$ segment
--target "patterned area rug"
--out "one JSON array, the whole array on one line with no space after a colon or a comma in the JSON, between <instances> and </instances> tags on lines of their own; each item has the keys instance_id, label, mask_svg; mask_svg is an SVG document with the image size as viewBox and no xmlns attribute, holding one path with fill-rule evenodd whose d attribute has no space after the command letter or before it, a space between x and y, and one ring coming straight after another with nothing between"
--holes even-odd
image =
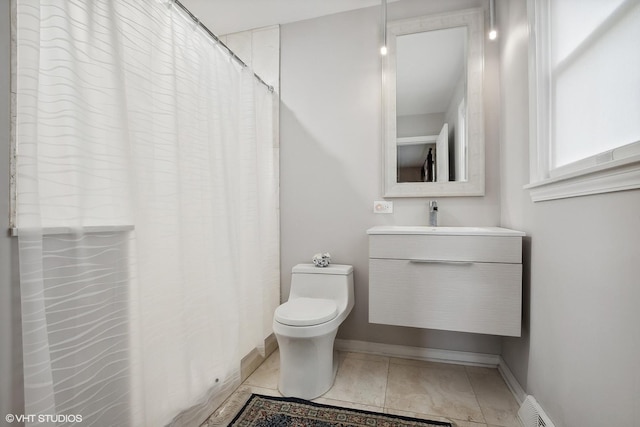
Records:
<instances>
[{"instance_id":1,"label":"patterned area rug","mask_svg":"<svg viewBox=\"0 0 640 427\"><path fill-rule=\"evenodd\" d=\"M417 419L406 417L338 407L320 404L296 398L270 397L252 394L240 412L229 425L236 427L369 427L419 427L444 426L453 427L450 423Z\"/></svg>"}]
</instances>

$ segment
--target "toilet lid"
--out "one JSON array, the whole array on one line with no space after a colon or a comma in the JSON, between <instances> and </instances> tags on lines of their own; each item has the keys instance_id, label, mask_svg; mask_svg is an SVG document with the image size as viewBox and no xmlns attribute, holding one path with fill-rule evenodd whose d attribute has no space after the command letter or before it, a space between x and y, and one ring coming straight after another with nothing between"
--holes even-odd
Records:
<instances>
[{"instance_id":1,"label":"toilet lid","mask_svg":"<svg viewBox=\"0 0 640 427\"><path fill-rule=\"evenodd\" d=\"M338 314L338 309L335 301L327 299L309 298L296 298L286 302L278 307L275 312L275 318L277 322L288 325L295 326L308 326L320 324L328 321L334 318Z\"/></svg>"}]
</instances>

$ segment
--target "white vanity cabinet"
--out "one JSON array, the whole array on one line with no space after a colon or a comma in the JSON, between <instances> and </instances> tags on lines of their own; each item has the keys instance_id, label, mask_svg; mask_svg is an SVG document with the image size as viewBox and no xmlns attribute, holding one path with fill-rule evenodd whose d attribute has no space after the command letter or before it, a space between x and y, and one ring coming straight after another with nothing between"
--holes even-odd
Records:
<instances>
[{"instance_id":1,"label":"white vanity cabinet","mask_svg":"<svg viewBox=\"0 0 640 427\"><path fill-rule=\"evenodd\" d=\"M522 282L522 232L496 227L420 227L380 226L366 230L369 237L369 319L371 323L508 336L521 336Z\"/></svg>"}]
</instances>

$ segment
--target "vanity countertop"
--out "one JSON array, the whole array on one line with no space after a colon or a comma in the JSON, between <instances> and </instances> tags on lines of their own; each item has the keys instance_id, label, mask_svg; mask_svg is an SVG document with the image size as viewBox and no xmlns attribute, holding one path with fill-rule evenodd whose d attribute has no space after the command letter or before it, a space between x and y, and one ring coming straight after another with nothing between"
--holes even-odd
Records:
<instances>
[{"instance_id":1,"label":"vanity countertop","mask_svg":"<svg viewBox=\"0 0 640 427\"><path fill-rule=\"evenodd\" d=\"M523 232L500 227L444 227L422 226L375 226L367 230L367 235L413 235L417 234L434 235L446 235L489 236L523 236L527 235Z\"/></svg>"}]
</instances>

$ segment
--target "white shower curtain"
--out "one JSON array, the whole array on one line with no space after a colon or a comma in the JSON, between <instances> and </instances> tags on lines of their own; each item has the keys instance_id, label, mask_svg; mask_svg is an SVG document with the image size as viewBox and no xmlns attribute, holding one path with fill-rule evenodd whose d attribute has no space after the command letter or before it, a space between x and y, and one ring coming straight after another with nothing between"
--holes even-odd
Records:
<instances>
[{"instance_id":1,"label":"white shower curtain","mask_svg":"<svg viewBox=\"0 0 640 427\"><path fill-rule=\"evenodd\" d=\"M278 162L273 127L274 96L170 2L153 0L18 0L17 127L17 214L22 302L25 397L27 425L71 425L81 417L83 426L152 426L196 424L239 384L240 359L255 348L261 349L271 327L271 316L279 300Z\"/></svg>"}]
</instances>

